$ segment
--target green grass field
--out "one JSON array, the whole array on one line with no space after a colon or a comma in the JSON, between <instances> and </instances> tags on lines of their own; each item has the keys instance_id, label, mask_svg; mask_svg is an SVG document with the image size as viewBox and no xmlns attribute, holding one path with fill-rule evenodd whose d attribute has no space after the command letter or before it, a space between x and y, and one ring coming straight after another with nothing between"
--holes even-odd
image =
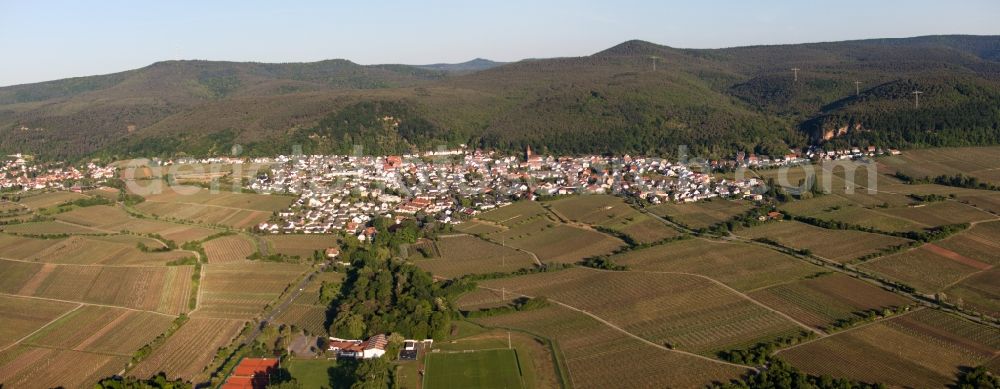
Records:
<instances>
[{"instance_id":1,"label":"green grass field","mask_svg":"<svg viewBox=\"0 0 1000 389\"><path fill-rule=\"evenodd\" d=\"M338 365L336 360L318 359L292 359L285 364L292 378L304 388L330 388L332 383L342 384L346 387L352 383L348 380L337 380L344 377L338 374Z\"/></svg>"},{"instance_id":2,"label":"green grass field","mask_svg":"<svg viewBox=\"0 0 1000 389\"><path fill-rule=\"evenodd\" d=\"M426 367L425 388L431 389L440 388L486 388L507 389L520 388L524 387L521 378L517 360L518 356L514 350L508 349L494 349L469 352L443 353L433 353L428 356Z\"/></svg>"}]
</instances>

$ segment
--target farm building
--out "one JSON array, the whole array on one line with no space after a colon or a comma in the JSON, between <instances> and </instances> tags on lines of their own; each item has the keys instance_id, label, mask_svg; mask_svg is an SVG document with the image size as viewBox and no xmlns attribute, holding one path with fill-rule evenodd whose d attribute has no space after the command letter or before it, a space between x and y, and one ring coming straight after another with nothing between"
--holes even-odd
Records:
<instances>
[{"instance_id":1,"label":"farm building","mask_svg":"<svg viewBox=\"0 0 1000 389\"><path fill-rule=\"evenodd\" d=\"M244 358L238 364L222 386L221 389L262 389L268 386L271 374L275 373L278 368L278 360L273 358Z\"/></svg>"},{"instance_id":2,"label":"farm building","mask_svg":"<svg viewBox=\"0 0 1000 389\"><path fill-rule=\"evenodd\" d=\"M362 359L377 358L385 354L385 348L387 344L387 340L385 334L378 334L364 341L358 340L350 340L331 337L328 350L337 352L338 357Z\"/></svg>"}]
</instances>

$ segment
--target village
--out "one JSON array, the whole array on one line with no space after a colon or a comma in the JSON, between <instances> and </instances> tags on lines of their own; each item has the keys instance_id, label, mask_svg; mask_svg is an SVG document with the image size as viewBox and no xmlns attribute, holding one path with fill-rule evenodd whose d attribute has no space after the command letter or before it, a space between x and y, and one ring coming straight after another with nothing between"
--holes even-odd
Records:
<instances>
[{"instance_id":1,"label":"village","mask_svg":"<svg viewBox=\"0 0 1000 389\"><path fill-rule=\"evenodd\" d=\"M79 168L72 166L61 166L61 164L34 164L29 156L18 154L12 154L0 163L0 190L7 191L21 191L51 189L59 189L70 190L79 192L87 187L89 182L95 182L115 177L117 170L114 166L100 166L93 163L89 163Z\"/></svg>"}]
</instances>

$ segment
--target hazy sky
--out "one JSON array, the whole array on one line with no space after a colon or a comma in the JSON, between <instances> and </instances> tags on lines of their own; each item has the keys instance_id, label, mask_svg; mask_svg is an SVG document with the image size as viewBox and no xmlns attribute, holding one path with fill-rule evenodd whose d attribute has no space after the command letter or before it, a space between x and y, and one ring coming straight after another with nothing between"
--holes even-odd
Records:
<instances>
[{"instance_id":1,"label":"hazy sky","mask_svg":"<svg viewBox=\"0 0 1000 389\"><path fill-rule=\"evenodd\" d=\"M343 57L362 64L460 62L477 57L508 61L526 58L587 55L630 39L641 39L676 47L711 48L759 44L794 43L880 37L902 37L935 34L965 34L1000 35L1000 0L844 0L820 3L808 0L734 1L710 0L686 1L523 1L517 0L473 1L249 1L93 1L0 0L0 86L78 76L109 73L145 66L156 61L172 59L199 59L274 62L300 62Z\"/></svg>"}]
</instances>

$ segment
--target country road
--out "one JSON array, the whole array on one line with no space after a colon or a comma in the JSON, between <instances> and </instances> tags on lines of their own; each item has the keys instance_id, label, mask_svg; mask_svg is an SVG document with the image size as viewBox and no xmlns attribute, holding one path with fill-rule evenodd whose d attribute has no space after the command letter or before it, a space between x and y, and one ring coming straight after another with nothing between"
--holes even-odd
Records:
<instances>
[{"instance_id":1,"label":"country road","mask_svg":"<svg viewBox=\"0 0 1000 389\"><path fill-rule=\"evenodd\" d=\"M292 303L296 299L303 293L305 287L314 279L316 275L325 270L331 264L330 260L321 264L296 284L289 295L271 310L267 317L263 318L259 324L254 329L243 341L241 345L248 345L253 343L267 324L272 322L277 317L281 315Z\"/></svg>"}]
</instances>

